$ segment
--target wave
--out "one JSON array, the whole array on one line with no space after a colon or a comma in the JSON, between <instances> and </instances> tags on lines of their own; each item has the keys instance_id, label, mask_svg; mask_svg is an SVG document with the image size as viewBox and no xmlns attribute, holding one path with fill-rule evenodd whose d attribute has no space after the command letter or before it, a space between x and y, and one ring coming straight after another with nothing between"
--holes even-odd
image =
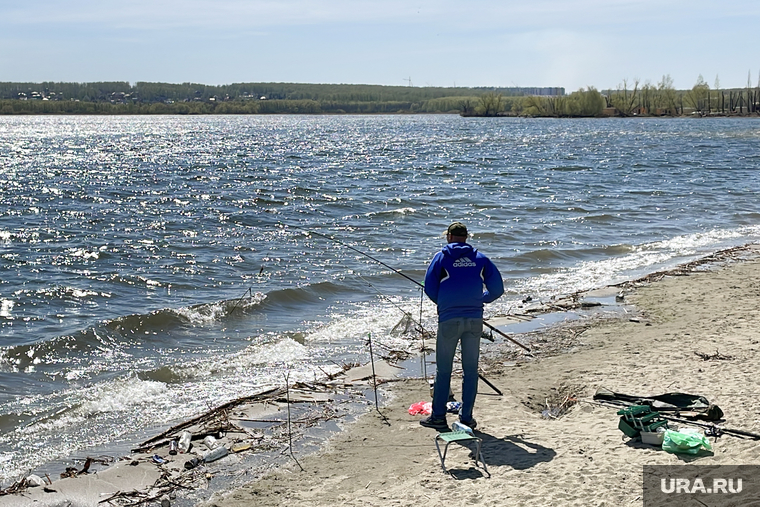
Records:
<instances>
[{"instance_id":1,"label":"wave","mask_svg":"<svg viewBox=\"0 0 760 507\"><path fill-rule=\"evenodd\" d=\"M153 332L165 332L175 329L206 325L223 320L234 315L236 311L244 313L259 306L267 297L261 293L256 293L238 299L199 304L187 307L161 309L145 314L136 314L120 317L103 323L102 327L113 333L124 335L135 334L143 334Z\"/></svg>"},{"instance_id":2,"label":"wave","mask_svg":"<svg viewBox=\"0 0 760 507\"><path fill-rule=\"evenodd\" d=\"M585 166L556 166L558 167L553 167L549 168L549 170L554 171L558 171L562 172L564 171L568 172L581 171L587 171L592 169L591 167Z\"/></svg>"},{"instance_id":3,"label":"wave","mask_svg":"<svg viewBox=\"0 0 760 507\"><path fill-rule=\"evenodd\" d=\"M703 232L677 236L666 240L644 244L636 248L637 251L642 252L660 251L665 250L681 256L688 255L712 253L715 249L730 246L735 246L742 242L756 240L760 234L760 226L754 225L732 229L715 229Z\"/></svg>"},{"instance_id":4,"label":"wave","mask_svg":"<svg viewBox=\"0 0 760 507\"><path fill-rule=\"evenodd\" d=\"M0 432L4 432L8 429L16 428L22 421L22 417L14 413L9 414L0 414Z\"/></svg>"},{"instance_id":5,"label":"wave","mask_svg":"<svg viewBox=\"0 0 760 507\"><path fill-rule=\"evenodd\" d=\"M138 372L137 377L143 381L152 381L167 384L177 384L185 381L191 376L183 369L170 366L164 366L159 368Z\"/></svg>"},{"instance_id":6,"label":"wave","mask_svg":"<svg viewBox=\"0 0 760 507\"><path fill-rule=\"evenodd\" d=\"M326 281L300 287L283 289L267 293L267 298L262 304L262 309L267 312L277 309L296 307L301 307L303 304L322 301L326 298L332 298L336 296L347 294L353 294L352 288L346 284Z\"/></svg>"},{"instance_id":7,"label":"wave","mask_svg":"<svg viewBox=\"0 0 760 507\"><path fill-rule=\"evenodd\" d=\"M68 364L72 369L91 360L86 358L95 355L103 356L126 355L125 350L139 343L143 346L154 338L165 342L168 334L217 325L233 319L249 319L252 315L303 313L305 305L322 304L339 296L353 294L356 284L336 283L328 281L300 287L283 289L266 293L251 293L238 298L177 308L164 308L144 314L132 314L111 319L69 335L62 335L46 341L12 346L0 351L0 370L17 371L29 371L49 365ZM170 379L173 374L168 372L156 372L157 379L166 374ZM12 307L10 303L2 303L7 313Z\"/></svg>"},{"instance_id":8,"label":"wave","mask_svg":"<svg viewBox=\"0 0 760 507\"><path fill-rule=\"evenodd\" d=\"M517 255L505 258L508 263L533 265L538 268L546 264L555 261L569 261L578 260L582 261L597 258L601 256L607 257L623 255L634 251L635 247L631 245L621 244L619 245L600 246L580 248L551 248L545 247L524 252Z\"/></svg>"},{"instance_id":9,"label":"wave","mask_svg":"<svg viewBox=\"0 0 760 507\"><path fill-rule=\"evenodd\" d=\"M239 311L241 315L259 307L266 298L265 294L257 293L247 298L228 300L179 308L165 308L145 314L136 314L118 317L98 324L71 335L59 336L47 341L8 347L0 352L0 369L24 370L44 364L56 364L67 358L73 358L80 361L87 355L92 353L111 354L133 344L135 336L145 339L156 333L163 333L212 324L229 318Z\"/></svg>"},{"instance_id":10,"label":"wave","mask_svg":"<svg viewBox=\"0 0 760 507\"><path fill-rule=\"evenodd\" d=\"M363 215L366 217L378 216L395 215L407 215L416 213L416 209L412 207L403 207L401 208L391 209L379 211L372 212L368 212Z\"/></svg>"},{"instance_id":11,"label":"wave","mask_svg":"<svg viewBox=\"0 0 760 507\"><path fill-rule=\"evenodd\" d=\"M564 294L601 287L637 278L659 270L668 269L726 248L760 240L760 225L734 229L719 229L698 233L678 236L661 241L632 246L618 245L608 252L603 248L604 255L600 258L583 260L541 275L515 281L515 286L522 292L529 294L549 295ZM542 255L555 259L560 259L568 252L555 252L551 253L541 250ZM534 252L524 254L529 262Z\"/></svg>"}]
</instances>

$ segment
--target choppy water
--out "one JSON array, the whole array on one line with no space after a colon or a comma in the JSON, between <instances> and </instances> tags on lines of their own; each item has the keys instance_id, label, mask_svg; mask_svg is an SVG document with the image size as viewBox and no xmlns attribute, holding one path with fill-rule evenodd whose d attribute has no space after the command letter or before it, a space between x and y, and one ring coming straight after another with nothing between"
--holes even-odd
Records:
<instances>
[{"instance_id":1,"label":"choppy water","mask_svg":"<svg viewBox=\"0 0 760 507\"><path fill-rule=\"evenodd\" d=\"M507 312L526 294L538 299L629 279L727 247L759 240L760 120L655 120L575 120L465 119L455 116L311 117L0 117L0 478L3 483L46 462L89 449L128 444L141 434L282 381L287 369L293 378L314 378L342 361L368 358L364 342L368 332L383 345L403 348L409 341L388 332L403 315L397 306L418 314L420 297L416 286L353 251L296 227L332 235L421 281L429 258L442 246L441 232L451 220L465 221L475 235L471 242L495 260L505 279L508 294L487 309L490 314ZM434 329L434 307L425 301L424 322Z\"/></svg>"}]
</instances>

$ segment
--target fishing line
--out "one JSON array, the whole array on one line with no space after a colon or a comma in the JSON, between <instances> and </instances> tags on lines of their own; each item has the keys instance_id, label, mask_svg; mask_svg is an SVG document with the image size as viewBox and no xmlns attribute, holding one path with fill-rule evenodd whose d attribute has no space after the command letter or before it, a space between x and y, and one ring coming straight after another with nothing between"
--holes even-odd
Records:
<instances>
[{"instance_id":1,"label":"fishing line","mask_svg":"<svg viewBox=\"0 0 760 507\"><path fill-rule=\"evenodd\" d=\"M327 235L295 225L289 226L301 230L309 234L314 234L323 238L327 239L364 256L383 266L419 286L424 287L421 283L408 276L399 270L392 267L380 260L360 250L337 239L331 236Z\"/></svg>"},{"instance_id":2,"label":"fishing line","mask_svg":"<svg viewBox=\"0 0 760 507\"><path fill-rule=\"evenodd\" d=\"M360 275L356 273L356 276L366 283L370 287L380 296L384 299L390 303L401 312L414 323L418 330L420 330L423 335L424 340L424 334L430 334L423 326L421 322L422 316L422 311L420 311L420 320L415 320L410 313L405 310L400 306L393 301L390 297L383 293L376 287L370 282Z\"/></svg>"},{"instance_id":3,"label":"fishing line","mask_svg":"<svg viewBox=\"0 0 760 507\"><path fill-rule=\"evenodd\" d=\"M426 379L428 378L426 364L426 355L425 344L424 339L425 331L422 327L422 316L424 296L424 291L420 287L420 304L419 308L420 314L419 320L420 324L420 332L422 351L423 374Z\"/></svg>"},{"instance_id":4,"label":"fishing line","mask_svg":"<svg viewBox=\"0 0 760 507\"><path fill-rule=\"evenodd\" d=\"M420 316L418 322L413 318L410 313L406 311L394 302L391 298L384 294L371 283L359 274L356 275L369 286L375 290L378 294L389 302L405 315L410 320L414 323L420 332L421 342L421 352L423 371L423 376L426 380L428 378L426 364L425 334L431 334L426 330L422 324L422 309L424 293L421 290L420 307Z\"/></svg>"}]
</instances>

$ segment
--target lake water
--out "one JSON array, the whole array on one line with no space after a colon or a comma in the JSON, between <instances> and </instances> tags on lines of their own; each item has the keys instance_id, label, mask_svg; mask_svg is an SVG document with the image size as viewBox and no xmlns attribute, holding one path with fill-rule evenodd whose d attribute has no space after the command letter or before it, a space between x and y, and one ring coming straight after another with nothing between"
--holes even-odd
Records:
<instances>
[{"instance_id":1,"label":"lake water","mask_svg":"<svg viewBox=\"0 0 760 507\"><path fill-rule=\"evenodd\" d=\"M760 119L606 119L602 120L484 119L441 116L0 117L0 481L5 484L54 460L98 448L127 447L143 436L224 402L283 382L287 370L292 380L315 378L347 361L368 361L366 338L369 332L381 347L409 348L410 338L389 333L406 311L419 316L421 295L416 285L341 244L304 231L327 234L421 281L429 259L444 243L441 233L452 220L465 221L473 234L471 243L493 259L505 279L506 295L487 309L487 315L509 313L526 295L538 300L631 279L729 247L760 240L760 177ZM426 328L435 329L435 307L425 300L422 310Z\"/></svg>"}]
</instances>

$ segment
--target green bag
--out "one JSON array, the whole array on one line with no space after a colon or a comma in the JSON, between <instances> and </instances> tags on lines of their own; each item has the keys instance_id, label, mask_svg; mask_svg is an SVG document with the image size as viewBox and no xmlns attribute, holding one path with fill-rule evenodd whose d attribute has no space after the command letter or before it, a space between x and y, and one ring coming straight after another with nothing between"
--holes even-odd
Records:
<instances>
[{"instance_id":1,"label":"green bag","mask_svg":"<svg viewBox=\"0 0 760 507\"><path fill-rule=\"evenodd\" d=\"M684 428L678 431L670 430L666 430L663 441L662 449L668 452L674 453L691 454L698 454L703 447L707 450L712 450L711 444L706 436L702 434L699 430L691 428Z\"/></svg>"}]
</instances>

